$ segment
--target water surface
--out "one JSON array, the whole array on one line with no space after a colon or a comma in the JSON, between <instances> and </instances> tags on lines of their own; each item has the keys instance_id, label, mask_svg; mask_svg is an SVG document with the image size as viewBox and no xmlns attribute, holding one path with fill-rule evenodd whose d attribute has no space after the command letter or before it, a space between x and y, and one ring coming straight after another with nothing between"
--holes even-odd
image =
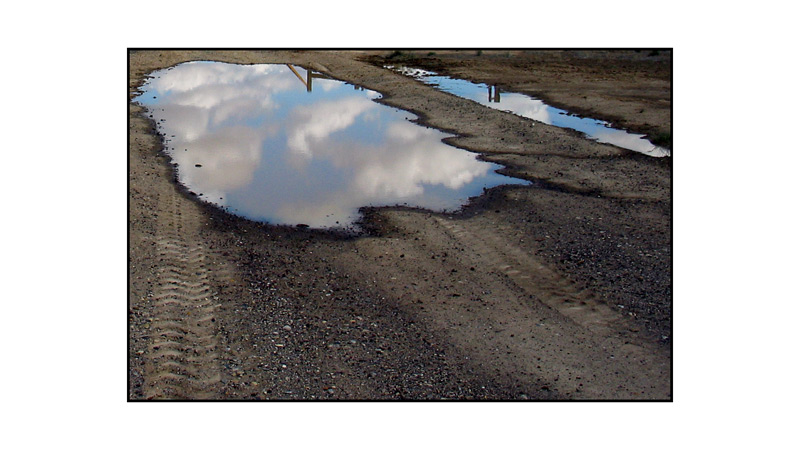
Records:
<instances>
[{"instance_id":1,"label":"water surface","mask_svg":"<svg viewBox=\"0 0 800 450\"><path fill-rule=\"evenodd\" d=\"M580 117L546 104L542 101L522 94L510 92L502 92L495 86L442 76L432 72L414 68L387 66L387 68L397 71L446 92L475 101L485 106L508 112L550 125L576 130L585 134L588 138L656 157L670 156L670 150L652 144L643 135L630 133L624 130L612 128L607 122L590 118Z\"/></svg>"},{"instance_id":2,"label":"water surface","mask_svg":"<svg viewBox=\"0 0 800 450\"><path fill-rule=\"evenodd\" d=\"M209 62L190 62L152 73L136 100L147 108L166 142L166 151L177 165L179 181L204 199L238 215L264 222L325 228L348 227L358 220L360 207L404 205L440 211L455 211L486 188L502 184L528 184L522 181L495 173L501 166L478 160L474 154L443 144L442 139L452 135L412 123L415 115L374 102L381 95L295 66L270 64L240 65Z\"/></svg>"}]
</instances>

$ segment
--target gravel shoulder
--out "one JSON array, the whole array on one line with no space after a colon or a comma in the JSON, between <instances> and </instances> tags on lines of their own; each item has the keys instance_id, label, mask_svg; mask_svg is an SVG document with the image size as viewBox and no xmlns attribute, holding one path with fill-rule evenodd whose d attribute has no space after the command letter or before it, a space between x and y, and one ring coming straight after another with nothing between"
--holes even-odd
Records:
<instances>
[{"instance_id":1,"label":"gravel shoulder","mask_svg":"<svg viewBox=\"0 0 800 450\"><path fill-rule=\"evenodd\" d=\"M539 124L446 94L379 67L393 52L301 51L130 51L129 55L129 92L132 99L148 72L190 60L297 64L382 93L381 102L413 112L420 123L456 134L447 142L505 166L504 173L533 181L530 187L495 187L456 215L401 208L366 210L364 235L356 236L265 225L234 217L201 202L175 184L171 166L151 123L140 106L129 102L129 399L354 399L358 400L443 399L512 400L671 399L672 231L671 158L655 159L587 140L573 132ZM610 111L606 117L637 132L671 133L669 88L671 55L529 54L512 55L421 52L428 66L478 81L491 81L580 112Z\"/></svg>"}]
</instances>

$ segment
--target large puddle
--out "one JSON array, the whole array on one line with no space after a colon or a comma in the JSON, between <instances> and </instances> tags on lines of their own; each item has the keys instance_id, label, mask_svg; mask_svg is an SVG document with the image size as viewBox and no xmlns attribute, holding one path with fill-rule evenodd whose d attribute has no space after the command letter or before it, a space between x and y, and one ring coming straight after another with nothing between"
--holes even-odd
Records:
<instances>
[{"instance_id":1,"label":"large puddle","mask_svg":"<svg viewBox=\"0 0 800 450\"><path fill-rule=\"evenodd\" d=\"M386 66L391 69L447 92L479 103L485 106L511 113L550 125L576 130L585 134L588 138L655 157L670 156L670 150L654 145L641 135L613 128L606 122L594 119L576 116L566 111L547 105L542 101L519 93L501 92L497 87L439 75L433 72L415 68Z\"/></svg>"},{"instance_id":2,"label":"large puddle","mask_svg":"<svg viewBox=\"0 0 800 450\"><path fill-rule=\"evenodd\" d=\"M502 184L529 184L525 181L495 173L501 166L477 160L476 155L444 144L441 140L451 135L411 123L417 116L374 102L381 94L290 65L239 65L211 62L190 62L152 73L135 100L147 108L165 141L166 150L177 167L179 181L202 198L238 215L272 224L305 225L320 228L349 228L360 218L359 209L366 206L408 206L446 212L460 209L470 198L481 194L483 189Z\"/></svg>"}]
</instances>

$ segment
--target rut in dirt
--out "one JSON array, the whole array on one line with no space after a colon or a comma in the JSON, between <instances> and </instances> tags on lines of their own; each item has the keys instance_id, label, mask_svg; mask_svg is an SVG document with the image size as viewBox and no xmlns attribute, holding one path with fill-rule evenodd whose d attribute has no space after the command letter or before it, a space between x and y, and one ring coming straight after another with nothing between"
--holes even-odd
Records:
<instances>
[{"instance_id":1,"label":"rut in dirt","mask_svg":"<svg viewBox=\"0 0 800 450\"><path fill-rule=\"evenodd\" d=\"M186 237L198 219L192 210L183 206L185 201L174 191L168 198L162 199L163 211L168 211L167 217L162 219L156 242L160 264L157 287L154 291L154 315L151 331L151 344L148 350L145 377L144 396L148 399L209 399L218 397L221 391L221 374L218 361L218 345L215 311L219 305L215 303L216 296L211 286L207 257L201 245L189 242Z\"/></svg>"},{"instance_id":2,"label":"rut in dirt","mask_svg":"<svg viewBox=\"0 0 800 450\"><path fill-rule=\"evenodd\" d=\"M567 354L586 356L585 363L592 367L602 357L613 356L603 363L605 369L610 370L608 377L615 380L616 392L595 392L588 395L626 398L630 395L648 398L658 398L667 394L669 387L662 384L668 372L668 362L661 354L652 338L646 336L642 329L630 319L602 301L590 290L582 287L541 260L535 253L527 252L509 242L509 237L515 235L507 225L486 224L484 229L493 229L492 233L479 233L474 229L477 223L468 223L436 217L433 222L453 238L459 248L470 249L466 254L476 266L485 267L491 272L510 281L517 291L517 299L527 299L528 304L537 303L545 306L564 319L564 326L569 322L578 327L561 326L563 330L574 330L577 341L573 343L563 342ZM580 369L576 366L571 369L583 372L584 379L601 368ZM560 359L548 359L551 368L558 368ZM592 389L587 382L586 391Z\"/></svg>"}]
</instances>

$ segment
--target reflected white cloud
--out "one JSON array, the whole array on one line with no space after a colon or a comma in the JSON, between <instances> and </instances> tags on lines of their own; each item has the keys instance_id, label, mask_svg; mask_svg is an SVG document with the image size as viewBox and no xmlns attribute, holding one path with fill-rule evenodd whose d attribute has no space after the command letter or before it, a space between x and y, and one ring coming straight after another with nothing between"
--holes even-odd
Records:
<instances>
[{"instance_id":1,"label":"reflected white cloud","mask_svg":"<svg viewBox=\"0 0 800 450\"><path fill-rule=\"evenodd\" d=\"M501 94L501 101L498 103L485 103L490 107L514 113L518 115L550 125L553 124L549 107L541 101L532 99L519 94Z\"/></svg>"},{"instance_id":2,"label":"reflected white cloud","mask_svg":"<svg viewBox=\"0 0 800 450\"><path fill-rule=\"evenodd\" d=\"M330 91L339 88L341 82L335 80L325 79L315 79L312 84L314 89L321 89L325 91Z\"/></svg>"},{"instance_id":3,"label":"reflected white cloud","mask_svg":"<svg viewBox=\"0 0 800 450\"><path fill-rule=\"evenodd\" d=\"M474 155L441 143L441 133L406 122L396 122L387 129L385 145L360 157L362 169L358 172L355 183L360 191L373 194L400 198L422 194L424 184L440 184L452 189L457 189L468 183L478 176L487 174L490 166L476 159Z\"/></svg>"},{"instance_id":4,"label":"reflected white cloud","mask_svg":"<svg viewBox=\"0 0 800 450\"><path fill-rule=\"evenodd\" d=\"M318 227L345 226L356 220L359 207L403 204L441 210L458 208L468 197L480 193L482 188L504 183L524 183L495 173L495 165L480 161L473 154L445 145L442 140L447 134L408 122L409 114L373 102L380 94L373 91L358 89L335 80L314 78L311 92L306 92L306 85L284 66L241 66L217 63L188 63L158 73L158 78L151 80L140 100L152 113L167 141L168 151L178 165L180 181L209 201L229 207L237 213L258 220L290 224L303 223Z\"/></svg>"},{"instance_id":5,"label":"reflected white cloud","mask_svg":"<svg viewBox=\"0 0 800 450\"><path fill-rule=\"evenodd\" d=\"M247 127L235 126L221 129L214 133L206 135L201 138L184 144L193 148L191 152L175 152L173 158L183 169L186 184L196 186L202 191L210 190L227 191L241 187L252 181L254 168L260 162L263 137L258 131Z\"/></svg>"},{"instance_id":6,"label":"reflected white cloud","mask_svg":"<svg viewBox=\"0 0 800 450\"><path fill-rule=\"evenodd\" d=\"M180 92L195 91L200 87L240 84L255 80L267 81L265 76L279 70L280 66L268 65L240 66L234 65L203 62L188 62L159 72L159 76L149 83L154 91L163 93L168 92ZM246 66L246 70L241 69Z\"/></svg>"},{"instance_id":7,"label":"reflected white cloud","mask_svg":"<svg viewBox=\"0 0 800 450\"><path fill-rule=\"evenodd\" d=\"M669 156L669 150L656 146L650 142L641 135L625 133L618 130L609 129L608 131L604 131L598 132L593 135L599 142L608 143L642 153L657 157Z\"/></svg>"},{"instance_id":8,"label":"reflected white cloud","mask_svg":"<svg viewBox=\"0 0 800 450\"><path fill-rule=\"evenodd\" d=\"M288 137L287 144L291 152L305 159L312 158L311 145L322 143L333 133L351 126L354 122L356 117L371 108L377 107L377 104L363 97L347 98L331 102L319 102L312 105L298 107L293 110L288 125Z\"/></svg>"}]
</instances>

